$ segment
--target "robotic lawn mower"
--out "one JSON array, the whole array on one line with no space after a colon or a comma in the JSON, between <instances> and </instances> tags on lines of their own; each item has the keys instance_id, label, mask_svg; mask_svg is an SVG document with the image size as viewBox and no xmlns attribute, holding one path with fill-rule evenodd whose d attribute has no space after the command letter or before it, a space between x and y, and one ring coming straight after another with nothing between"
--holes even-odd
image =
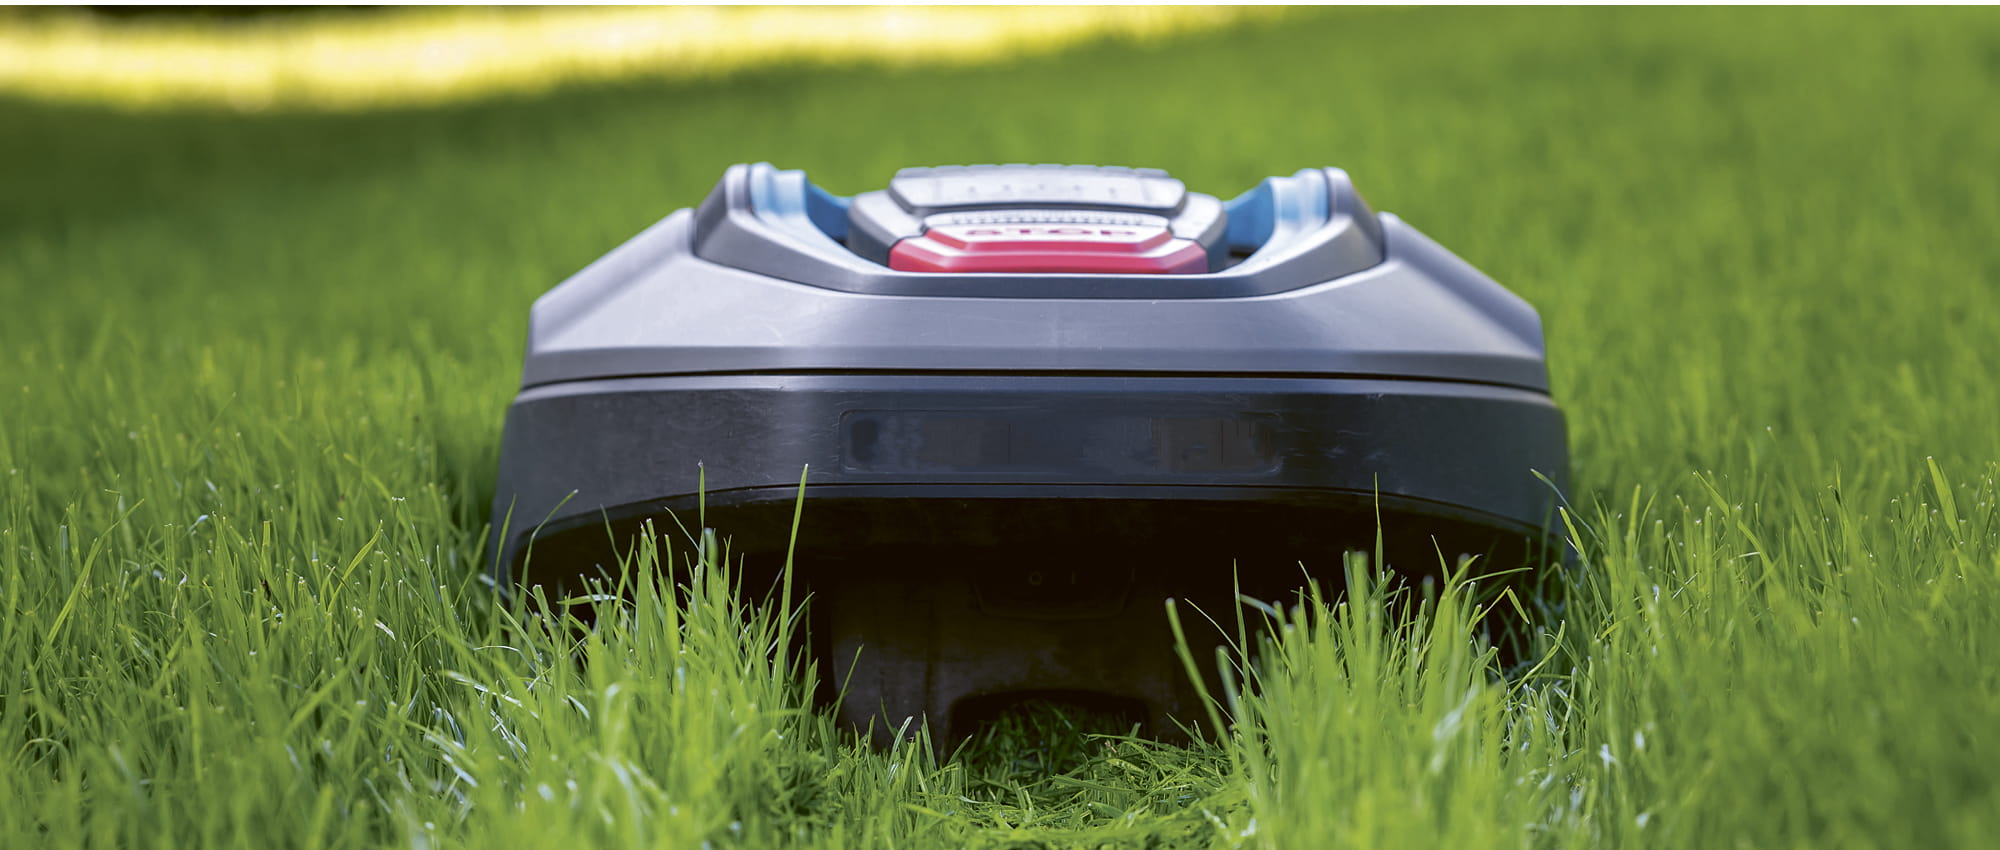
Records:
<instances>
[{"instance_id":1,"label":"robotic lawn mower","mask_svg":"<svg viewBox=\"0 0 2000 850\"><path fill-rule=\"evenodd\" d=\"M810 589L814 647L850 721L891 728L920 715L946 736L961 735L1023 699L1061 699L1119 713L1158 735L1203 714L1176 654L1162 603L1170 597L1229 622L1237 593L1279 601L1311 577L1338 584L1348 551L1382 552L1389 568L1429 575L1469 554L1489 573L1561 562L1553 509L1568 463L1563 418L1550 399L1539 317L1526 303L1392 215L1373 212L1338 168L1273 177L1229 202L1195 192L1158 170L1032 164L904 169L882 190L838 198L794 172L759 164L733 166L699 208L675 212L544 295L533 307L521 392L507 415L493 521L496 578L577 591L589 577L617 574L620 553L645 520L702 522L729 536L749 576L782 566L806 467L794 579Z\"/></svg>"}]
</instances>

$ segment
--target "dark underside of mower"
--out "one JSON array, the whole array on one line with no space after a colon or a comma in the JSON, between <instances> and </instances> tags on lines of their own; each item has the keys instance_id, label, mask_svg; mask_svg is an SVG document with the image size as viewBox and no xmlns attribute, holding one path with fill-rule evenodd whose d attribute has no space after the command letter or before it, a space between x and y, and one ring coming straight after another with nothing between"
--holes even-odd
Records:
<instances>
[{"instance_id":1,"label":"dark underside of mower","mask_svg":"<svg viewBox=\"0 0 2000 850\"><path fill-rule=\"evenodd\" d=\"M1165 607L1175 599L1189 648L1205 669L1238 626L1238 596L1283 607L1310 581L1332 594L1344 587L1350 557L1387 568L1415 592L1466 564L1488 600L1507 587L1532 597L1540 566L1558 558L1561 543L1500 529L1446 505L1356 493L1217 488L863 486L809 489L794 555L794 589L808 595L809 650L823 664L818 701L839 704L841 718L884 739L903 718L927 716L934 735L959 740L1019 702L1043 699L1122 717L1148 734L1174 739L1205 714L1175 647ZM691 531L706 526L721 532L743 594L764 599L778 587L792 534L796 492L772 490L682 499L666 510L651 504L539 535L523 579L554 591L553 598L616 585L620 565L649 521L665 552L692 552ZM1506 653L1521 627L1512 605L1500 605L1488 622L1489 634ZM1242 608L1253 634L1265 615Z\"/></svg>"}]
</instances>

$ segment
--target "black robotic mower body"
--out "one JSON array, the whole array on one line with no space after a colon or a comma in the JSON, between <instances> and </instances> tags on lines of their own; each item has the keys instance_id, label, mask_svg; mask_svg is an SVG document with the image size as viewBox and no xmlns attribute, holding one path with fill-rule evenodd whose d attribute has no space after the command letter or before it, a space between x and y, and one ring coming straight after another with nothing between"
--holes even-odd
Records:
<instances>
[{"instance_id":1,"label":"black robotic mower body","mask_svg":"<svg viewBox=\"0 0 2000 850\"><path fill-rule=\"evenodd\" d=\"M1546 563L1554 551L1553 506L1568 460L1562 418L1549 397L1539 317L1527 304L1393 216L1373 213L1337 168L1272 178L1230 202L1191 192L1159 170L1036 165L904 169L886 190L836 198L792 170L735 165L698 209L677 211L543 296L533 308L522 390L507 416L494 518L497 578L578 588L577 579L616 572L618 547L644 520L674 513L690 526L698 502L753 572L782 563L802 471L809 466L795 577L811 589L815 649L845 692L842 715L881 730L921 714L948 736L1023 698L1062 698L1124 713L1159 734L1203 714L1173 650L1162 602L1171 596L1213 612L1233 611L1235 591L1277 600L1312 576L1338 579L1346 551L1382 548L1392 568L1435 573L1442 559L1478 554L1492 570Z\"/></svg>"}]
</instances>

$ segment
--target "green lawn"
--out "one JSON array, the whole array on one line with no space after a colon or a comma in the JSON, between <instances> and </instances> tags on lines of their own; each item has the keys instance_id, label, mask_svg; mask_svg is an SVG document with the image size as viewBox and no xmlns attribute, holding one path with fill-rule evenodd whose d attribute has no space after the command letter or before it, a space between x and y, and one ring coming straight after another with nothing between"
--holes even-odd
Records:
<instances>
[{"instance_id":1,"label":"green lawn","mask_svg":"<svg viewBox=\"0 0 2000 850\"><path fill-rule=\"evenodd\" d=\"M123 112L82 106L0 101L0 681L0 847L105 846L1401 847L1986 847L2000 827L2000 16L1990 11L1396 10L1318 15L1156 45L1105 44L1016 67L911 70L782 68L710 83L640 83L463 107L347 115ZM955 758L914 747L874 754L799 704L803 668L767 653L793 622L768 611L743 625L723 584L708 582L681 608L646 591L589 637L509 618L477 575L502 411L513 392L532 297L671 209L696 202L728 163L763 160L807 170L836 192L873 188L903 164L1064 160L1166 167L1198 190L1229 195L1267 174L1339 164L1369 195L1528 298L1545 317L1555 391L1571 422L1577 531L1587 567L1542 641L1546 664L1507 680L1490 672L1452 595L1409 624L1379 588L1287 629L1232 707L1238 724L1228 744L1192 749L1080 737L1067 714L1022 717Z\"/></svg>"}]
</instances>

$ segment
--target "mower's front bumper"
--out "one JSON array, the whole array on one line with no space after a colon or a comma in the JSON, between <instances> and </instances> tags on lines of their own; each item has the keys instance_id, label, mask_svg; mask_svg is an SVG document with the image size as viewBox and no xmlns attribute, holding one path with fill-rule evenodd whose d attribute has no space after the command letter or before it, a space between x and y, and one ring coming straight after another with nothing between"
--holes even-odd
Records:
<instances>
[{"instance_id":1,"label":"mower's front bumper","mask_svg":"<svg viewBox=\"0 0 2000 850\"><path fill-rule=\"evenodd\" d=\"M1481 556L1497 570L1551 561L1553 506L1566 472L1563 418L1545 394L1517 388L1453 382L1306 377L900 374L752 374L612 379L528 388L508 415L495 515L508 518L494 538L499 579L577 589L582 578L615 575L619 548L648 519L673 514L688 528L713 527L730 538L753 583L783 562L802 471L807 483L795 575L813 593L813 635L831 681L847 686L843 714L858 722L923 714L949 735L1016 696L1090 696L1163 732L1200 714L1172 649L1162 603L1175 597L1224 619L1238 592L1275 599L1310 577L1338 578L1344 552L1383 550L1391 567L1423 573L1462 555Z\"/></svg>"}]
</instances>

